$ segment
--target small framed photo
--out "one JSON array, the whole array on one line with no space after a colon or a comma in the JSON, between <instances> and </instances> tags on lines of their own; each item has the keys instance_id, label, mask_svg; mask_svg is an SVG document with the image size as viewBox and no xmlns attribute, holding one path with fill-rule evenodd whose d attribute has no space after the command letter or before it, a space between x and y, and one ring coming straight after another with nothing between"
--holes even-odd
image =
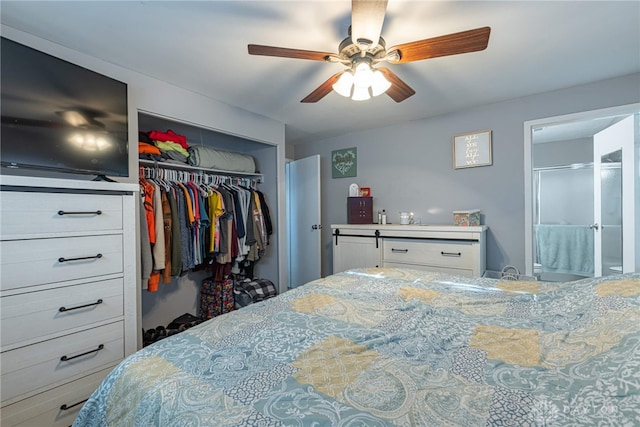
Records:
<instances>
[{"instance_id":1,"label":"small framed photo","mask_svg":"<svg viewBox=\"0 0 640 427\"><path fill-rule=\"evenodd\" d=\"M371 194L370 187L360 187L359 189L359 193L360 197L371 197Z\"/></svg>"},{"instance_id":2,"label":"small framed photo","mask_svg":"<svg viewBox=\"0 0 640 427\"><path fill-rule=\"evenodd\" d=\"M491 130L485 130L454 136L453 141L453 165L455 169L482 166L487 166L492 164L492 145Z\"/></svg>"}]
</instances>

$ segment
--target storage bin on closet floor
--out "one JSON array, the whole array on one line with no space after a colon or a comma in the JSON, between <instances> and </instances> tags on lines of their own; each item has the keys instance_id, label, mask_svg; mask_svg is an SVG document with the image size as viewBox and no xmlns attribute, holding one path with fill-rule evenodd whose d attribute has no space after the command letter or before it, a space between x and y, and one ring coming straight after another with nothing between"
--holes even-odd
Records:
<instances>
[{"instance_id":1,"label":"storage bin on closet floor","mask_svg":"<svg viewBox=\"0 0 640 427\"><path fill-rule=\"evenodd\" d=\"M271 280L260 278L249 279L251 278L237 279L234 284L235 304L238 309L254 303L277 296L277 288Z\"/></svg>"},{"instance_id":2,"label":"storage bin on closet floor","mask_svg":"<svg viewBox=\"0 0 640 427\"><path fill-rule=\"evenodd\" d=\"M200 317L203 319L210 319L214 317L231 311L235 309L233 286L234 282L232 278L228 278L220 280L206 279L202 281L200 292Z\"/></svg>"}]
</instances>

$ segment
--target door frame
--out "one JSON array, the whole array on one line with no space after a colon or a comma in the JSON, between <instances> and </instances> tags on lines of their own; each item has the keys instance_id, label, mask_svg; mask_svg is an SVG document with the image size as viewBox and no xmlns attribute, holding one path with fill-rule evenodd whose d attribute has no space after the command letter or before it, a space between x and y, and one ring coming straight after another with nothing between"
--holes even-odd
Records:
<instances>
[{"instance_id":1,"label":"door frame","mask_svg":"<svg viewBox=\"0 0 640 427\"><path fill-rule=\"evenodd\" d=\"M634 103L625 105L564 115L533 120L524 122L524 214L525 270L526 275L533 275L533 261L534 257L533 236L533 204L532 200L533 192L533 173L532 138L533 130L540 127L598 119L599 118L629 114L636 114L640 112L640 103ZM638 194L638 188L635 188L634 194ZM638 149L634 147L634 152ZM635 186L639 185L636 181Z\"/></svg>"}]
</instances>

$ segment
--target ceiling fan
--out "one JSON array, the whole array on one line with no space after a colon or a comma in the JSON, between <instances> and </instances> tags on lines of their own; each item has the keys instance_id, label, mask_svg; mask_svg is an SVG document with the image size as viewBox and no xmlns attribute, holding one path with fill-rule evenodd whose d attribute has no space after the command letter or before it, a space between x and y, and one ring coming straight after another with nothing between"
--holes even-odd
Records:
<instances>
[{"instance_id":1,"label":"ceiling fan","mask_svg":"<svg viewBox=\"0 0 640 427\"><path fill-rule=\"evenodd\" d=\"M415 94L415 91L388 68L375 66L384 62L398 64L432 58L484 50L487 46L491 27L484 27L402 44L386 49L385 40L380 36L388 0L352 0L352 22L349 36L340 43L337 54L331 53L252 44L248 44L248 53L252 55L270 56L321 61L342 64L348 68L333 75L300 102L305 103L315 103L334 90L340 94L356 100L363 100L385 93L395 101L400 102Z\"/></svg>"}]
</instances>

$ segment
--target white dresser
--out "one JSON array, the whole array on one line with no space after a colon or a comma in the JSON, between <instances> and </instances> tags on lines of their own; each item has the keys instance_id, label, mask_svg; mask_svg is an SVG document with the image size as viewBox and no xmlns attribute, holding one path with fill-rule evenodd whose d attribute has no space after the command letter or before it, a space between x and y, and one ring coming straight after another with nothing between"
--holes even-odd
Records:
<instances>
[{"instance_id":1,"label":"white dresser","mask_svg":"<svg viewBox=\"0 0 640 427\"><path fill-rule=\"evenodd\" d=\"M132 184L1 176L0 211L0 314L1 426L67 426L71 424L81 406L110 370L127 355L138 349L138 303L136 235L136 209L138 185Z\"/></svg>"},{"instance_id":2,"label":"white dresser","mask_svg":"<svg viewBox=\"0 0 640 427\"><path fill-rule=\"evenodd\" d=\"M333 255L333 272L337 273L351 268L368 267L400 267L427 270L469 276L482 276L486 268L486 226L463 227L457 226L388 225L369 224L365 225L353 224L332 224Z\"/></svg>"}]
</instances>

